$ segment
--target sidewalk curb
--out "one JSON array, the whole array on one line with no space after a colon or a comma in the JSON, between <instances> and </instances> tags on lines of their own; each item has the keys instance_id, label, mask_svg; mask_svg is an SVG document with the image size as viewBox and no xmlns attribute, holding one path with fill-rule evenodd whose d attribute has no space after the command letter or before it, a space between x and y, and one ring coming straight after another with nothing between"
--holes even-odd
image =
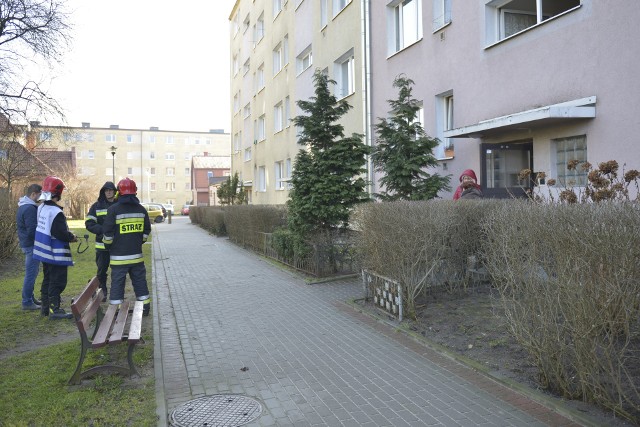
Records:
<instances>
[{"instance_id":1,"label":"sidewalk curb","mask_svg":"<svg viewBox=\"0 0 640 427\"><path fill-rule=\"evenodd\" d=\"M364 309L356 302L363 299L356 299L343 302L354 310L375 320L401 333L422 345L438 353L456 361L518 393L522 394L541 405L562 415L569 419L586 427L598 427L602 425L592 418L568 407L564 405L561 399L549 396L494 372L485 367L482 363L456 353L439 344L434 342L423 336L407 329L406 324L399 324L386 319L380 314Z\"/></svg>"}]
</instances>

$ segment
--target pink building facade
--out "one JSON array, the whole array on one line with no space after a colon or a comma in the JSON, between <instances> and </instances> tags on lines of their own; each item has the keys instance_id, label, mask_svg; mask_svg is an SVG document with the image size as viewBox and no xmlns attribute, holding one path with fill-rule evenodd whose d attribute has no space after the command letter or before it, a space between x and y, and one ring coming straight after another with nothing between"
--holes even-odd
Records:
<instances>
[{"instance_id":1,"label":"pink building facade","mask_svg":"<svg viewBox=\"0 0 640 427\"><path fill-rule=\"evenodd\" d=\"M474 169L486 196L503 197L521 193L528 183L517 180L522 168L545 173L548 178L556 178L559 186L579 186L585 184L586 174L566 169L572 159L593 163L616 160L627 168L640 169L640 143L635 133L640 127L640 80L636 75L640 65L637 43L640 38L640 4L635 0L600 1L592 0L406 0L391 2L367 2L370 9L366 43L370 57L370 125L389 114L388 100L398 96L391 84L397 75L404 74L415 82L413 96L422 102L421 120L428 135L440 138L438 174L451 175L453 190L463 169ZM374 192L379 191L378 176L374 176ZM452 191L439 194L450 199ZM374 146L376 136L371 132Z\"/></svg>"}]
</instances>

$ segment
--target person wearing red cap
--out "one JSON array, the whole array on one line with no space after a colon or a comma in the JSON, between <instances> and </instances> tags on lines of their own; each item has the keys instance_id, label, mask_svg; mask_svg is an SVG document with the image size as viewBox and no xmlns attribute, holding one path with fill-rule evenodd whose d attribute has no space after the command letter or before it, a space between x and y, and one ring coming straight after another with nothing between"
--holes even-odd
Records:
<instances>
[{"instance_id":1,"label":"person wearing red cap","mask_svg":"<svg viewBox=\"0 0 640 427\"><path fill-rule=\"evenodd\" d=\"M117 203L109 207L102 226L103 236L103 241L110 252L111 278L111 287L108 301L112 305L120 305L124 300L126 275L129 275L133 286L136 299L143 302L143 315L148 317L151 303L146 276L146 270L142 246L150 236L151 230L151 224L147 210L140 203L137 197L137 187L135 182L127 177L119 182L117 187L119 195Z\"/></svg>"},{"instance_id":2,"label":"person wearing red cap","mask_svg":"<svg viewBox=\"0 0 640 427\"><path fill-rule=\"evenodd\" d=\"M36 228L33 258L42 262L43 266L43 281L41 287L41 294L42 298L41 313L51 320L66 319L72 318L71 314L64 311L60 306L62 293L67 286L68 266L74 266L69 243L77 241L77 236L70 232L62 207L57 204L60 200L65 186L62 180L55 176L49 176L44 179L39 200L43 200L42 204L38 206L37 217L38 222Z\"/></svg>"},{"instance_id":3,"label":"person wearing red cap","mask_svg":"<svg viewBox=\"0 0 640 427\"><path fill-rule=\"evenodd\" d=\"M480 185L477 184L477 178L475 173L472 169L468 169L463 171L459 178L460 184L457 188L454 194L453 200L464 199L476 199L483 198L483 193L482 193Z\"/></svg>"}]
</instances>

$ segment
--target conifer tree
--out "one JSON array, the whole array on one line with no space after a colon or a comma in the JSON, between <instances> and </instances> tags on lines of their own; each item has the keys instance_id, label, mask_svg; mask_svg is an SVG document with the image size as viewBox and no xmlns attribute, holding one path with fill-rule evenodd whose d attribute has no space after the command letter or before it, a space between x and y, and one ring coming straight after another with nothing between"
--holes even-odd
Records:
<instances>
[{"instance_id":1,"label":"conifer tree","mask_svg":"<svg viewBox=\"0 0 640 427\"><path fill-rule=\"evenodd\" d=\"M417 117L420 107L419 102L412 97L412 86L415 82L401 74L394 81L393 86L399 90L397 99L388 101L391 107L391 116L387 119L379 117L379 123L375 125L377 140L371 157L376 171L384 173L380 181L383 191L375 196L386 201L396 200L428 200L436 197L439 191L449 189L450 176L442 176L436 173L430 174L427 169L437 166L437 161L432 151L440 141L427 135Z\"/></svg>"},{"instance_id":2,"label":"conifer tree","mask_svg":"<svg viewBox=\"0 0 640 427\"><path fill-rule=\"evenodd\" d=\"M289 223L292 230L301 236L309 232L329 231L347 225L351 208L356 204L370 199L365 190L367 182L364 178L366 159L369 149L362 141L363 135L355 133L348 137L344 136L344 127L337 121L352 108L345 100L338 101L330 91L329 85L336 83L319 70L314 73L315 96L306 101L298 101L297 105L308 115L299 115L292 120L299 129L298 143L305 146L296 156L291 182L293 186L288 203L289 213Z\"/></svg>"}]
</instances>

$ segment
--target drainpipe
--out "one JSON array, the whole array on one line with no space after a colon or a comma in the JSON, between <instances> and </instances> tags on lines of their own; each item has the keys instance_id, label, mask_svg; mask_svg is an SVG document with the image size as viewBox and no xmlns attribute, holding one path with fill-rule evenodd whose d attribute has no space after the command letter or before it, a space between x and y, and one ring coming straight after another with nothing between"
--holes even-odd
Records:
<instances>
[{"instance_id":1,"label":"drainpipe","mask_svg":"<svg viewBox=\"0 0 640 427\"><path fill-rule=\"evenodd\" d=\"M363 119L365 139L365 144L370 147L373 147L371 124L371 80L370 35L370 0L361 0L361 48L363 56L362 77L362 86ZM367 178L368 184L367 186L369 195L373 196L373 180L374 176L373 165L370 154L367 158Z\"/></svg>"}]
</instances>

